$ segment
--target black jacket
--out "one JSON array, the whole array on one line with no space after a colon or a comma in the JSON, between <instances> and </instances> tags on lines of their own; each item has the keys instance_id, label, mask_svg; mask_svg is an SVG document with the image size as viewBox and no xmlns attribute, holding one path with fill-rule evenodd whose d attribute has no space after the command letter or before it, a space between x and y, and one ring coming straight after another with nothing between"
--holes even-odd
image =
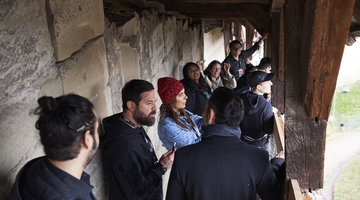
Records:
<instances>
[{"instance_id":1,"label":"black jacket","mask_svg":"<svg viewBox=\"0 0 360 200\"><path fill-rule=\"evenodd\" d=\"M164 171L160 165L156 165L157 160L155 152L150 152L149 146L146 142L145 139L149 142L151 142L145 131L142 127L134 129L120 119L121 114L119 113L103 119L103 124L105 131L105 133L100 142L100 148L104 150L106 155L106 167L108 176L109 194L109 200L121 199L122 200L139 200L141 199L162 200L163 195L162 178Z\"/></svg>"},{"instance_id":2,"label":"black jacket","mask_svg":"<svg viewBox=\"0 0 360 200\"><path fill-rule=\"evenodd\" d=\"M231 53L224 59L223 63L227 63L230 64L230 73L235 76L236 81L237 80L245 73L246 65L246 59L252 55L255 51L259 49L259 47L258 43L255 43L252 47L246 50L242 50L239 56L238 60L234 59L231 54Z\"/></svg>"},{"instance_id":3,"label":"black jacket","mask_svg":"<svg viewBox=\"0 0 360 200\"><path fill-rule=\"evenodd\" d=\"M205 108L205 103L207 102L208 98L205 94L206 91L210 96L211 92L210 90L208 91L203 88L202 88L192 81L184 79L182 79L181 82L183 84L185 91L185 93L188 98L186 104L186 109L194 114L201 116Z\"/></svg>"},{"instance_id":4,"label":"black jacket","mask_svg":"<svg viewBox=\"0 0 360 200\"><path fill-rule=\"evenodd\" d=\"M204 132L205 136L211 132L216 132L217 135L206 137L198 143L184 147L176 151L174 163L171 171L166 198L168 200L183 200L187 199L200 200L217 200L221 199L226 200L255 200L258 193L263 200L280 200L282 195L282 188L275 175L272 169L280 169L284 162L284 159L279 159L278 166L273 168L270 163L268 153L263 150L247 144L235 136L219 136L219 133L226 135L227 129L219 131L216 126L211 125L210 127L205 127Z\"/></svg>"},{"instance_id":5,"label":"black jacket","mask_svg":"<svg viewBox=\"0 0 360 200\"><path fill-rule=\"evenodd\" d=\"M264 136L264 134L272 134L273 132L274 120L274 116L272 107L269 102L267 102L263 95L259 95L251 92L241 95L240 96L243 101L245 109L245 114L243 119L240 124L240 126L242 133L253 138L254 139L258 139Z\"/></svg>"},{"instance_id":6,"label":"black jacket","mask_svg":"<svg viewBox=\"0 0 360 200\"><path fill-rule=\"evenodd\" d=\"M7 199L8 200L81 200L94 200L95 198L92 192L92 187L89 182L90 176L84 172L80 180L55 167L48 161L46 157L39 157L28 162L20 171L16 178L15 183Z\"/></svg>"}]
</instances>

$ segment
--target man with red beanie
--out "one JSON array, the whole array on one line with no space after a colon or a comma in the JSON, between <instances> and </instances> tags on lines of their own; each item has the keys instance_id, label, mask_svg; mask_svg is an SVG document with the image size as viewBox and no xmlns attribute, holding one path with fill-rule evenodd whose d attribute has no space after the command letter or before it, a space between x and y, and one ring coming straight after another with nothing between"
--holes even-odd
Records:
<instances>
[{"instance_id":1,"label":"man with red beanie","mask_svg":"<svg viewBox=\"0 0 360 200\"><path fill-rule=\"evenodd\" d=\"M161 99L163 104L160 108L160 119L158 125L158 135L164 146L168 150L172 149L174 144L176 144L176 148L180 148L185 146L199 142L201 140L201 136L200 132L202 125L202 117L194 114L185 109L186 105L187 97L185 93L184 87L181 82L174 78L169 77L165 77L158 80L158 93Z\"/></svg>"}]
</instances>

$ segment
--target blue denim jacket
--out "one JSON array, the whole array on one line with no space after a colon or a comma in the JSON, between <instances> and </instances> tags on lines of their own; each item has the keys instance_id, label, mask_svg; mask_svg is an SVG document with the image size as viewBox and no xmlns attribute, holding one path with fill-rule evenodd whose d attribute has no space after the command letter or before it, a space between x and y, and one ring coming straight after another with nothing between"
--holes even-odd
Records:
<instances>
[{"instance_id":1,"label":"blue denim jacket","mask_svg":"<svg viewBox=\"0 0 360 200\"><path fill-rule=\"evenodd\" d=\"M185 129L177 124L175 122L171 117L165 116L163 120L161 120L158 124L158 133L159 137L162 142L164 147L168 150L172 149L173 143L176 142L176 149L178 149L185 146L196 143L200 141L201 141L201 136L200 132L202 125L202 117L194 114L186 110L187 113L193 121L195 125L194 130ZM185 124L187 120L185 116L180 116L179 120Z\"/></svg>"}]
</instances>

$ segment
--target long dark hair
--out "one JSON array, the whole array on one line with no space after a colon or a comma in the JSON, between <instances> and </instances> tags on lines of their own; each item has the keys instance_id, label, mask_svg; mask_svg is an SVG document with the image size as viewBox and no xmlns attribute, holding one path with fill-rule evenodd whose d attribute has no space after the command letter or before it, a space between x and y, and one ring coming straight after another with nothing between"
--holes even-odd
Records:
<instances>
[{"instance_id":1,"label":"long dark hair","mask_svg":"<svg viewBox=\"0 0 360 200\"><path fill-rule=\"evenodd\" d=\"M186 112L185 109L179 109L179 112L175 110L176 98L169 103L164 105L164 104L161 105L160 110L160 121L164 120L164 119L166 115L174 120L176 124L183 128L188 129L190 128L188 127L187 127L182 123L179 121L179 117L180 115L184 115L191 124L193 126L195 126L194 122Z\"/></svg>"},{"instance_id":2,"label":"long dark hair","mask_svg":"<svg viewBox=\"0 0 360 200\"><path fill-rule=\"evenodd\" d=\"M225 71L223 67L222 63L218 62L220 61L214 60L213 60L204 71L204 75L208 77L211 82L212 80L212 76L210 72L215 66L217 64L219 64L221 66L221 70L220 75L219 75L223 83L223 85L227 85L229 81L227 77L226 79L225 72Z\"/></svg>"},{"instance_id":3,"label":"long dark hair","mask_svg":"<svg viewBox=\"0 0 360 200\"><path fill-rule=\"evenodd\" d=\"M200 70L200 68L196 63L192 62L188 62L188 64L187 62L183 68L183 76L185 80L195 82L193 81L192 81L188 75L189 67L194 65L195 66ZM209 85L207 84L205 79L202 75L200 72L200 74L199 81L197 85L202 89L205 91L207 91L210 95L211 93L211 89Z\"/></svg>"}]
</instances>

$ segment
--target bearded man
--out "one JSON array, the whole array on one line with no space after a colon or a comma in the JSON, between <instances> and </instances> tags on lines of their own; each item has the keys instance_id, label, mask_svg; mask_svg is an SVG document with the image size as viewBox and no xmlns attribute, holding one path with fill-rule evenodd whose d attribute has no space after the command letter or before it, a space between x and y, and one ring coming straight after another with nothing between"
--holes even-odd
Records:
<instances>
[{"instance_id":1,"label":"bearded man","mask_svg":"<svg viewBox=\"0 0 360 200\"><path fill-rule=\"evenodd\" d=\"M146 199L163 200L162 176L172 165L174 157L174 151L168 151L158 160L153 147L152 143L143 126L152 126L155 122L155 117L157 109L155 91L152 84L143 80L134 79L126 83L122 91L123 112L115 114L102 120L105 131L105 135L101 138L100 147L106 152L106 160L108 172L109 200L118 199L131 200Z\"/></svg>"}]
</instances>

